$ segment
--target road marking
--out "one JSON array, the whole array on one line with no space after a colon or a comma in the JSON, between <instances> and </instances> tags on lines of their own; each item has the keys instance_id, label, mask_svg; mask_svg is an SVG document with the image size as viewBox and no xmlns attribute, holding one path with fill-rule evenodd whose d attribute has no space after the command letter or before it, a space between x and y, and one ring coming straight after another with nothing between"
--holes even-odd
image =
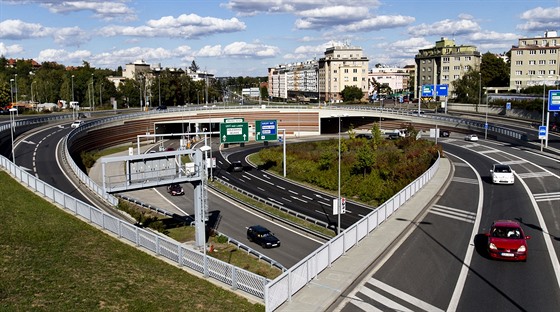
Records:
<instances>
[{"instance_id":1,"label":"road marking","mask_svg":"<svg viewBox=\"0 0 560 312\"><path fill-rule=\"evenodd\" d=\"M288 192L292 193L293 194L298 195L300 194L292 190L288 190Z\"/></svg>"},{"instance_id":2,"label":"road marking","mask_svg":"<svg viewBox=\"0 0 560 312\"><path fill-rule=\"evenodd\" d=\"M259 187L256 188L260 190L262 190L260 191L266 192L263 188Z\"/></svg>"},{"instance_id":3,"label":"road marking","mask_svg":"<svg viewBox=\"0 0 560 312\"><path fill-rule=\"evenodd\" d=\"M254 178L269 184L269 185L273 185L275 184L269 181L267 181L261 178L251 174L246 174Z\"/></svg>"},{"instance_id":4,"label":"road marking","mask_svg":"<svg viewBox=\"0 0 560 312\"><path fill-rule=\"evenodd\" d=\"M327 215L329 214L322 211L316 210L314 211L320 214L328 216Z\"/></svg>"},{"instance_id":5,"label":"road marking","mask_svg":"<svg viewBox=\"0 0 560 312\"><path fill-rule=\"evenodd\" d=\"M550 176L554 176L552 173L548 172L529 172L525 173L517 173L518 176L523 179L534 178L541 178Z\"/></svg>"},{"instance_id":6,"label":"road marking","mask_svg":"<svg viewBox=\"0 0 560 312\"><path fill-rule=\"evenodd\" d=\"M319 201L318 202L318 203L324 205L325 206L329 206L330 208L331 204L332 203L327 203Z\"/></svg>"},{"instance_id":7,"label":"road marking","mask_svg":"<svg viewBox=\"0 0 560 312\"><path fill-rule=\"evenodd\" d=\"M408 294L376 279L372 278L366 283L380 289L394 296L403 302L405 302L425 311L432 311L443 312L443 310ZM371 299L385 306L393 311L413 311L405 306L365 286L359 292ZM366 311L380 311L376 307L365 302L359 298L352 298L356 300L349 301L354 305Z\"/></svg>"},{"instance_id":8,"label":"road marking","mask_svg":"<svg viewBox=\"0 0 560 312\"><path fill-rule=\"evenodd\" d=\"M277 203L283 206L285 204L281 202L277 200L276 200L273 198L268 197L268 199L269 201Z\"/></svg>"},{"instance_id":9,"label":"road marking","mask_svg":"<svg viewBox=\"0 0 560 312\"><path fill-rule=\"evenodd\" d=\"M466 183L471 184L478 185L478 180L470 178L454 177L453 176L452 181L455 182Z\"/></svg>"},{"instance_id":10,"label":"road marking","mask_svg":"<svg viewBox=\"0 0 560 312\"><path fill-rule=\"evenodd\" d=\"M314 199L310 197L305 195L302 195L302 197L311 201Z\"/></svg>"},{"instance_id":11,"label":"road marking","mask_svg":"<svg viewBox=\"0 0 560 312\"><path fill-rule=\"evenodd\" d=\"M282 190L285 190L287 188L277 185L276 186L276 187Z\"/></svg>"},{"instance_id":12,"label":"road marking","mask_svg":"<svg viewBox=\"0 0 560 312\"><path fill-rule=\"evenodd\" d=\"M283 200L291 203L292 201L291 200L284 197L281 197L282 199Z\"/></svg>"},{"instance_id":13,"label":"road marking","mask_svg":"<svg viewBox=\"0 0 560 312\"><path fill-rule=\"evenodd\" d=\"M547 193L537 194L533 194L534 198L536 202L540 202L549 201L560 200L560 192L555 192L551 193Z\"/></svg>"},{"instance_id":14,"label":"road marking","mask_svg":"<svg viewBox=\"0 0 560 312\"><path fill-rule=\"evenodd\" d=\"M304 203L306 203L308 202L304 200L296 197L294 196L292 196L290 197L296 200L300 201Z\"/></svg>"},{"instance_id":15,"label":"road marking","mask_svg":"<svg viewBox=\"0 0 560 312\"><path fill-rule=\"evenodd\" d=\"M434 205L429 212L433 214L462 221L474 224L476 217L476 213L466 211L458 209L440 205Z\"/></svg>"}]
</instances>

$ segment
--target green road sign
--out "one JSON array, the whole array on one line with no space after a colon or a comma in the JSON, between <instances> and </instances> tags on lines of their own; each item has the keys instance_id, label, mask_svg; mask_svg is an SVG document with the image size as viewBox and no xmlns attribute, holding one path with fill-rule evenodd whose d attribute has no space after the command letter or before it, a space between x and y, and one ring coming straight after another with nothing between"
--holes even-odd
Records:
<instances>
[{"instance_id":1,"label":"green road sign","mask_svg":"<svg viewBox=\"0 0 560 312\"><path fill-rule=\"evenodd\" d=\"M230 123L232 122L225 122L220 124L220 143L239 143L248 142L249 138L248 127L248 123L246 122Z\"/></svg>"},{"instance_id":2,"label":"green road sign","mask_svg":"<svg viewBox=\"0 0 560 312\"><path fill-rule=\"evenodd\" d=\"M256 141L275 141L278 139L277 122L276 120L256 120L255 123L256 135L255 137Z\"/></svg>"}]
</instances>

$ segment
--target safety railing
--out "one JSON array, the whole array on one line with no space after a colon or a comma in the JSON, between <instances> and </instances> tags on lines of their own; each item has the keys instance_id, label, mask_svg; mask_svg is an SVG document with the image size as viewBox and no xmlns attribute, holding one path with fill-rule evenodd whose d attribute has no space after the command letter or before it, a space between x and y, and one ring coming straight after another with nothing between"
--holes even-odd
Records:
<instances>
[{"instance_id":1,"label":"safety railing","mask_svg":"<svg viewBox=\"0 0 560 312\"><path fill-rule=\"evenodd\" d=\"M265 301L266 311L273 311L285 302L291 299L293 295L318 276L319 274L330 266L346 252L357 244L386 220L398 209L426 184L430 181L437 171L439 167L440 160L439 157L436 161L427 171L369 214L323 245L275 279L266 285L265 290Z\"/></svg>"}]
</instances>

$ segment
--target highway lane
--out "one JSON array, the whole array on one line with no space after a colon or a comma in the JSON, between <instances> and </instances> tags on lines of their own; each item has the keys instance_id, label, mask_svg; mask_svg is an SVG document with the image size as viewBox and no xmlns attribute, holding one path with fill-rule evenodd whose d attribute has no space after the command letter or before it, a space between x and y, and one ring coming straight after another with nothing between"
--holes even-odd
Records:
<instances>
[{"instance_id":1,"label":"highway lane","mask_svg":"<svg viewBox=\"0 0 560 312\"><path fill-rule=\"evenodd\" d=\"M349 296L335 311L410 310L505 311L516 311L555 310L560 304L560 286L558 282L558 232L554 227L554 232L544 231L548 224L558 222L547 208L558 207L558 198L539 202L543 218L532 208L535 194L557 194L560 184L557 178L533 164L543 164L554 171L559 169L558 159L539 157L532 152L499 143L472 143L451 139L442 141L446 152L458 155L464 160L451 156L456 170L452 181L445 193L428 211L403 243L395 248L385 261L373 270ZM527 235L533 236L529 241L529 257L527 263L514 263L490 260L485 253L486 237L482 234L487 232L492 221L504 218L521 220ZM511 186L490 184L489 167L496 162L509 162L518 173L518 180ZM476 210L479 184L482 190L480 208ZM546 242L552 241L552 246Z\"/></svg>"},{"instance_id":2,"label":"highway lane","mask_svg":"<svg viewBox=\"0 0 560 312\"><path fill-rule=\"evenodd\" d=\"M16 160L16 164L24 168L29 173L34 175L38 178L50 185L88 204L93 205L91 201L72 183L68 180L66 174L59 164L56 151L57 147L61 141L71 130L69 126L71 121L60 125L54 125L51 127L45 128L21 138L15 148Z\"/></svg>"},{"instance_id":3,"label":"highway lane","mask_svg":"<svg viewBox=\"0 0 560 312\"><path fill-rule=\"evenodd\" d=\"M209 191L208 198L209 224L214 225L216 230L229 236L273 259L277 261L287 268L292 266L308 255L314 250L321 246L325 242L293 230L282 223L263 216L246 207L233 202L224 196L213 191ZM254 243L248 241L246 237L246 228L257 223L271 230L281 240L281 246L277 248L266 249ZM181 210L194 217L193 200L194 187L189 183L182 184L186 195L180 196L172 196L166 192L166 187L160 187L156 188L159 194L172 204L180 208Z\"/></svg>"},{"instance_id":4,"label":"highway lane","mask_svg":"<svg viewBox=\"0 0 560 312\"><path fill-rule=\"evenodd\" d=\"M247 155L254 153L263 148L263 144L255 144L250 146L246 146L242 148L233 147L235 148L222 149L220 153L216 155L216 161L221 168L214 171L214 175L239 188L275 203L291 210L327 223L335 230L338 222L338 217L332 213L332 203L336 196L298 184L257 168L253 168L246 160ZM347 200L346 214L341 216L341 228L343 229L355 223L371 212L373 208ZM244 172L228 172L227 168L232 161L241 161L244 165Z\"/></svg>"}]
</instances>

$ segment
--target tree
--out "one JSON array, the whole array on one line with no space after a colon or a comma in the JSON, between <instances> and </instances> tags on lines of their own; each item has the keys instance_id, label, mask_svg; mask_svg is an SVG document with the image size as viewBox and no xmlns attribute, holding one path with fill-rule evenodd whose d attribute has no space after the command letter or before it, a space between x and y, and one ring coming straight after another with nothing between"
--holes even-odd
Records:
<instances>
[{"instance_id":1,"label":"tree","mask_svg":"<svg viewBox=\"0 0 560 312\"><path fill-rule=\"evenodd\" d=\"M510 74L508 66L506 62L499 58L492 53L488 52L482 55L481 66L481 72L482 86L487 87L502 87L509 86L509 82Z\"/></svg>"},{"instance_id":2,"label":"tree","mask_svg":"<svg viewBox=\"0 0 560 312\"><path fill-rule=\"evenodd\" d=\"M355 86L346 86L341 92L342 97L345 102L354 101L358 101L362 99L364 95L361 89Z\"/></svg>"},{"instance_id":3,"label":"tree","mask_svg":"<svg viewBox=\"0 0 560 312\"><path fill-rule=\"evenodd\" d=\"M189 68L192 72L196 72L200 69L198 65L196 64L195 60L193 60Z\"/></svg>"},{"instance_id":4,"label":"tree","mask_svg":"<svg viewBox=\"0 0 560 312\"><path fill-rule=\"evenodd\" d=\"M476 71L471 69L460 78L452 82L455 97L457 102L464 103L468 103L479 104L479 94L481 91L479 82L481 78L480 71Z\"/></svg>"}]
</instances>

